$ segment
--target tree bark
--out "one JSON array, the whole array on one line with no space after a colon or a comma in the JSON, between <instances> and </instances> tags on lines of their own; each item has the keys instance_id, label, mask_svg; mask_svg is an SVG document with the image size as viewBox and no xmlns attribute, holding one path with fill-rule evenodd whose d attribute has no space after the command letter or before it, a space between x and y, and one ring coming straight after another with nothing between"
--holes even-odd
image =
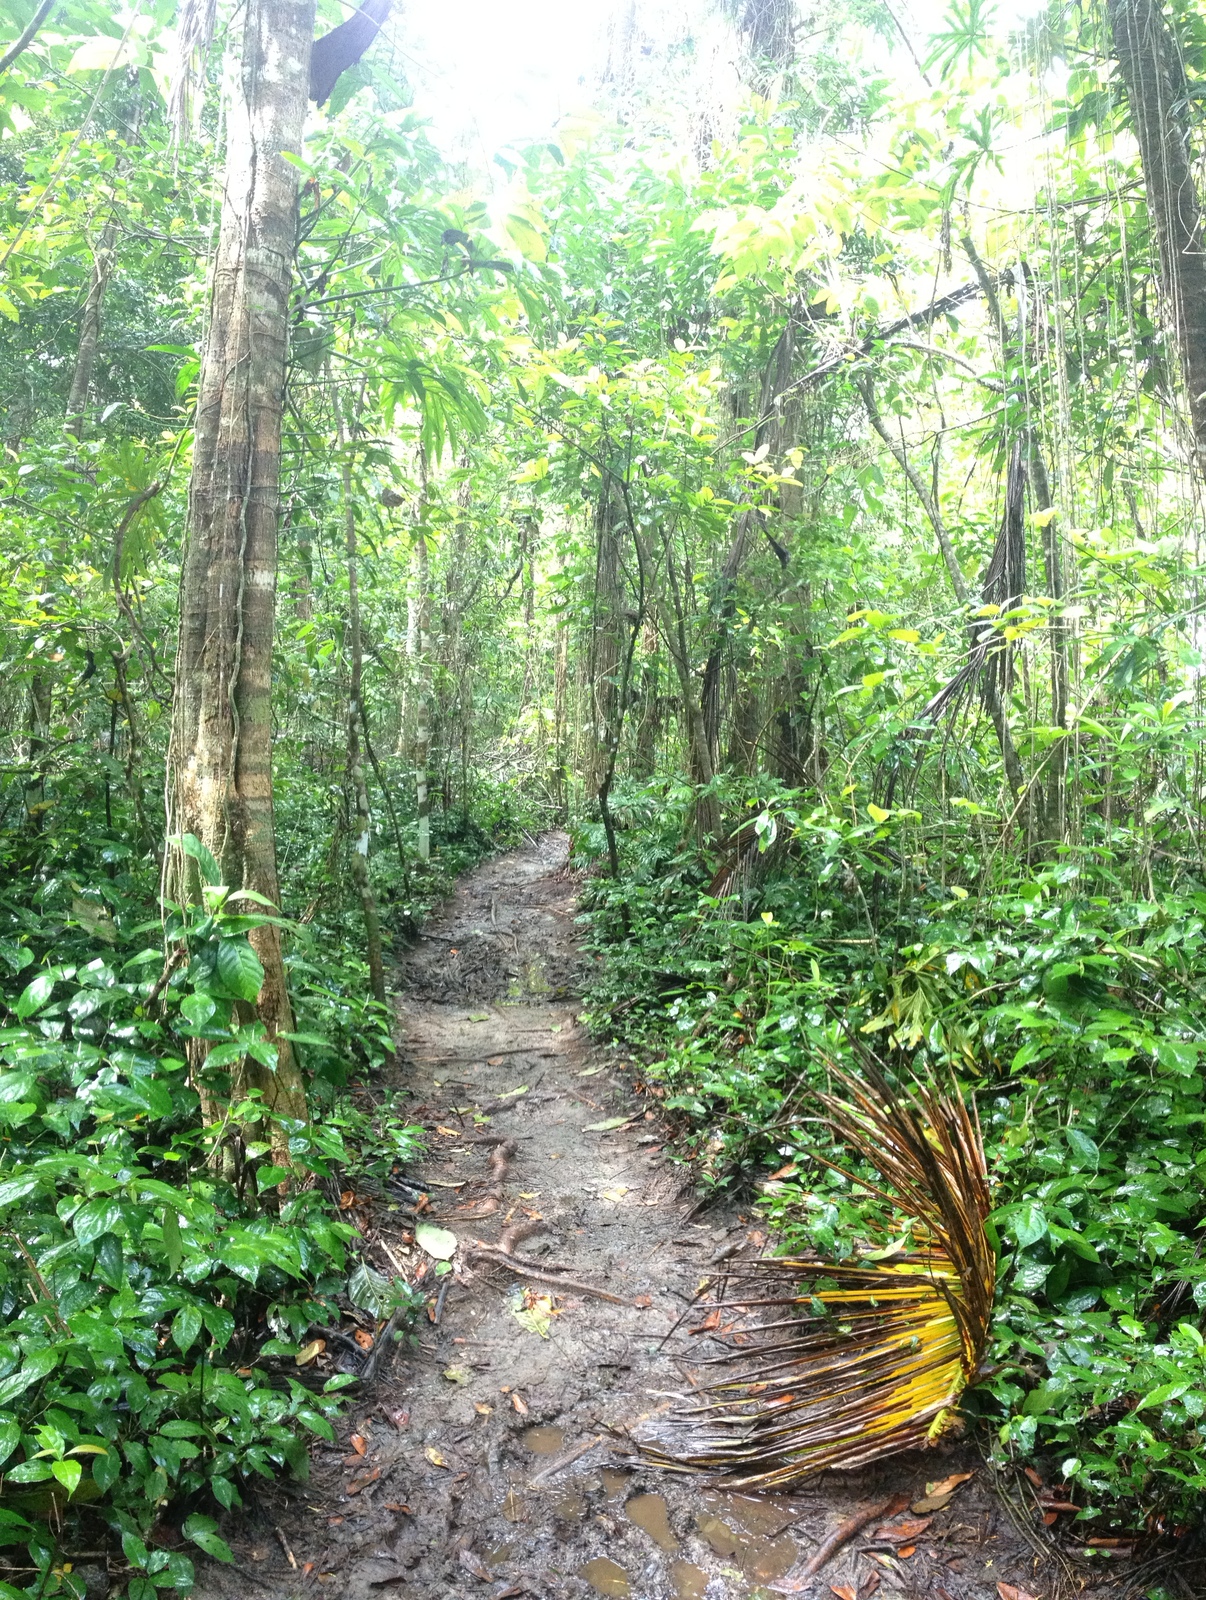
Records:
<instances>
[{"instance_id":1,"label":"tree bark","mask_svg":"<svg viewBox=\"0 0 1206 1600\"><path fill-rule=\"evenodd\" d=\"M1188 90L1177 46L1157 0L1106 0L1115 55L1127 96L1142 161L1149 219L1158 244L1162 298L1176 338L1187 394L1197 470L1206 478L1206 242L1203 238L1201 205L1193 177Z\"/></svg>"},{"instance_id":2,"label":"tree bark","mask_svg":"<svg viewBox=\"0 0 1206 1600\"><path fill-rule=\"evenodd\" d=\"M116 220L111 217L106 223L93 254L93 263L89 289L81 316L76 357L66 412L66 430L80 442L83 438L88 401L100 338L102 306L114 261L114 247L116 236Z\"/></svg>"},{"instance_id":3,"label":"tree bark","mask_svg":"<svg viewBox=\"0 0 1206 1600\"><path fill-rule=\"evenodd\" d=\"M289 294L296 240L297 172L285 157L302 149L315 0L245 0L241 57L229 69L227 166L219 239L212 275L209 326L201 372L182 585L173 733L173 832L197 835L216 856L228 886L255 890L276 904L279 896L273 819L270 696L275 599L281 427L285 383ZM263 925L250 934L266 974L255 1009L279 1055L275 1072L247 1062L234 1092L258 1089L271 1117L305 1118L305 1090L287 1034L293 1030L278 929ZM183 857L176 855L174 869L185 897L194 897ZM287 1141L274 1121L274 1159L287 1163Z\"/></svg>"},{"instance_id":4,"label":"tree bark","mask_svg":"<svg viewBox=\"0 0 1206 1600\"><path fill-rule=\"evenodd\" d=\"M417 852L419 860L430 860L430 799L429 788L431 683L430 677L430 568L426 519L426 495L424 491L423 509L413 546L413 627L408 629L408 647L411 651L414 676L414 757L418 827Z\"/></svg>"},{"instance_id":5,"label":"tree bark","mask_svg":"<svg viewBox=\"0 0 1206 1600\"><path fill-rule=\"evenodd\" d=\"M341 419L339 428L340 446L344 453L342 467L348 600L347 637L349 664L346 771L355 809L356 824L351 857L351 872L361 904L365 930L366 954L373 997L384 1007L387 1003L380 918L367 864L371 839L371 814L360 746L362 715L362 645L358 582L358 556L355 511L353 500L351 465L346 434Z\"/></svg>"}]
</instances>

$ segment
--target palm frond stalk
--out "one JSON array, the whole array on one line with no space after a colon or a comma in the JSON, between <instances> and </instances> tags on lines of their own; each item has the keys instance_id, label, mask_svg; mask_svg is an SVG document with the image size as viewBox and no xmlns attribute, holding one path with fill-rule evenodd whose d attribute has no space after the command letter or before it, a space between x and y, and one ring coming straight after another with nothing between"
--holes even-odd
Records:
<instances>
[{"instance_id":1,"label":"palm frond stalk","mask_svg":"<svg viewBox=\"0 0 1206 1600\"><path fill-rule=\"evenodd\" d=\"M635 1441L648 1459L670 1469L710 1472L744 1487L779 1488L826 1468L852 1469L896 1452L931 1445L950 1427L959 1397L981 1367L995 1288L995 1258L984 1228L991 1200L978 1122L954 1086L892 1089L872 1059L864 1055L861 1080L834 1073L845 1097L821 1096L826 1123L851 1151L874 1167L884 1182L879 1188L823 1157L817 1156L910 1219L909 1245L892 1258L845 1262L771 1257L731 1271L727 1296L702 1325L725 1347L705 1364L713 1374L671 1411L647 1422Z\"/></svg>"}]
</instances>

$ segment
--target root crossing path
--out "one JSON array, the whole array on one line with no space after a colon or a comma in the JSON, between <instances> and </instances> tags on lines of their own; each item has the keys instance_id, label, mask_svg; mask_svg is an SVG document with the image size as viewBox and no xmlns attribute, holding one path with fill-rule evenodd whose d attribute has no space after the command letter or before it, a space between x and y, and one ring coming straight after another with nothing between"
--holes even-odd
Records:
<instances>
[{"instance_id":1,"label":"root crossing path","mask_svg":"<svg viewBox=\"0 0 1206 1600\"><path fill-rule=\"evenodd\" d=\"M635 1094L615 1053L594 1049L577 1019L583 965L577 953L567 838L556 833L474 871L401 966L398 1009L405 1115L429 1128L428 1159L408 1175L428 1186L430 1220L457 1237L456 1273L426 1285L447 1284L437 1326L432 1305L413 1342L384 1353L370 1385L349 1408L336 1448L316 1447L310 1482L269 1487L223 1529L238 1557L235 1568L204 1567L197 1594L219 1600L250 1595L395 1600L583 1600L599 1595L649 1600L766 1600L783 1593L866 1600L873 1594L997 1600L1004 1584L1039 1600L1053 1600L1071 1576L1039 1558L1041 1543L1024 1523L1035 1508L1010 1508L993 1492L988 1469L968 1443L894 1460L859 1475L825 1474L790 1495L744 1496L645 1468L626 1443L626 1429L688 1385L691 1365L713 1352L703 1316L687 1314L702 1281L766 1245L756 1209L698 1209L690 1170L670 1159L657 1115ZM363 1224L373 1265L415 1273L419 1245L404 1242L416 1218L382 1195ZM936 1481L971 1473L937 1509L912 1510Z\"/></svg>"}]
</instances>

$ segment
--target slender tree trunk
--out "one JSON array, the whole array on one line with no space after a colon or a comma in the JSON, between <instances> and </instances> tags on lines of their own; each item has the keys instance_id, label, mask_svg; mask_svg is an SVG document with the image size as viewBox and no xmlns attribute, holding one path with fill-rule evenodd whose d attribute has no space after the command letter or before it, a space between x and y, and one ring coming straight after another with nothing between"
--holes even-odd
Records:
<instances>
[{"instance_id":1,"label":"slender tree trunk","mask_svg":"<svg viewBox=\"0 0 1206 1600\"><path fill-rule=\"evenodd\" d=\"M100 338L102 306L114 263L114 248L116 237L116 220L111 217L106 223L93 254L93 263L89 289L80 320L76 357L66 412L66 430L79 441L83 439L88 401Z\"/></svg>"},{"instance_id":2,"label":"slender tree trunk","mask_svg":"<svg viewBox=\"0 0 1206 1600\"><path fill-rule=\"evenodd\" d=\"M226 883L279 901L272 792L270 693L275 599L281 427L285 384L288 306L296 238L297 172L286 157L302 147L315 0L244 0L241 58L230 66L226 177L219 238L212 276L209 325L201 372L183 573L173 732L173 829L198 836L217 857ZM275 1072L248 1062L234 1092L258 1089L272 1117L305 1118L305 1090L288 1034L293 1025L277 928L264 925L250 935L266 973L255 1011L279 1053ZM273 1134L274 1158L287 1163L287 1141L282 1130ZM185 860L177 853L173 866L181 892L188 894Z\"/></svg>"},{"instance_id":3,"label":"slender tree trunk","mask_svg":"<svg viewBox=\"0 0 1206 1600\"><path fill-rule=\"evenodd\" d=\"M358 586L358 557L355 511L352 492L352 477L346 432L340 419L339 440L344 456L342 468L348 597L347 637L349 661L349 683L347 713L347 778L352 792L356 821L351 858L352 875L361 904L365 928L366 953L373 996L383 1007L387 1004L380 918L368 868L371 833L371 814L360 746L362 715L362 644Z\"/></svg>"},{"instance_id":4,"label":"slender tree trunk","mask_svg":"<svg viewBox=\"0 0 1206 1600\"><path fill-rule=\"evenodd\" d=\"M414 757L418 830L417 854L420 860L430 860L430 807L429 784L430 738L430 569L424 495L424 514L420 520L413 548L413 570L414 600L413 627L408 630L408 646L412 653L414 705Z\"/></svg>"},{"instance_id":5,"label":"slender tree trunk","mask_svg":"<svg viewBox=\"0 0 1206 1600\"><path fill-rule=\"evenodd\" d=\"M1127 95L1142 162L1149 219L1158 244L1162 297L1176 338L1186 388L1197 469L1206 477L1206 241L1203 237L1202 211L1193 176L1189 93L1177 45L1157 0L1106 0L1115 54Z\"/></svg>"}]
</instances>

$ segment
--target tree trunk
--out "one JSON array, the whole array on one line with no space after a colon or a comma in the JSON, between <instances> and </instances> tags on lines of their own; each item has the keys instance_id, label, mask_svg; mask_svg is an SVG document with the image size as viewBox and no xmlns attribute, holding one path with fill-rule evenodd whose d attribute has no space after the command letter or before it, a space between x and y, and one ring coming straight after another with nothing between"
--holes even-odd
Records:
<instances>
[{"instance_id":1,"label":"tree trunk","mask_svg":"<svg viewBox=\"0 0 1206 1600\"><path fill-rule=\"evenodd\" d=\"M357 818L351 858L352 875L361 904L365 928L366 953L373 996L383 1007L387 1005L380 919L367 864L371 838L371 814L360 746L362 715L362 647L358 584L358 558L355 512L352 493L352 478L347 439L341 419L339 428L340 444L344 454L342 469L348 593L347 639L349 662L346 769Z\"/></svg>"},{"instance_id":2,"label":"tree trunk","mask_svg":"<svg viewBox=\"0 0 1206 1600\"><path fill-rule=\"evenodd\" d=\"M430 860L430 806L429 783L430 739L430 570L425 514L420 520L413 548L413 573L414 595L413 629L408 632L408 645L412 652L412 665L414 672L414 757L418 827L417 853L420 860Z\"/></svg>"},{"instance_id":3,"label":"tree trunk","mask_svg":"<svg viewBox=\"0 0 1206 1600\"><path fill-rule=\"evenodd\" d=\"M102 306L114 262L114 247L116 236L116 220L110 217L93 252L93 263L89 289L80 320L76 359L66 411L66 430L79 441L83 439L86 413L100 337Z\"/></svg>"},{"instance_id":4,"label":"tree trunk","mask_svg":"<svg viewBox=\"0 0 1206 1600\"><path fill-rule=\"evenodd\" d=\"M1106 0L1115 54L1127 95L1142 162L1150 223L1158 244L1162 297L1177 341L1194 437L1194 458L1198 469L1206 478L1206 243L1203 239L1201 208L1193 177L1190 129L1190 101L1177 43L1156 0Z\"/></svg>"},{"instance_id":5,"label":"tree trunk","mask_svg":"<svg viewBox=\"0 0 1206 1600\"><path fill-rule=\"evenodd\" d=\"M275 598L281 426L286 372L288 302L296 241L297 171L286 158L302 147L315 0L245 0L241 59L229 71L227 162L219 239L212 275L209 326L201 372L182 585L173 733L173 831L197 835L216 856L227 884L279 900L272 797L270 694ZM266 973L255 1009L279 1055L275 1072L247 1062L233 1092L256 1088L273 1117L305 1118L305 1090L290 1042L292 1019L277 928L263 925L250 935ZM287 1140L279 1129L273 1133L274 1159L287 1163ZM175 856L176 879L185 879L186 862Z\"/></svg>"}]
</instances>

